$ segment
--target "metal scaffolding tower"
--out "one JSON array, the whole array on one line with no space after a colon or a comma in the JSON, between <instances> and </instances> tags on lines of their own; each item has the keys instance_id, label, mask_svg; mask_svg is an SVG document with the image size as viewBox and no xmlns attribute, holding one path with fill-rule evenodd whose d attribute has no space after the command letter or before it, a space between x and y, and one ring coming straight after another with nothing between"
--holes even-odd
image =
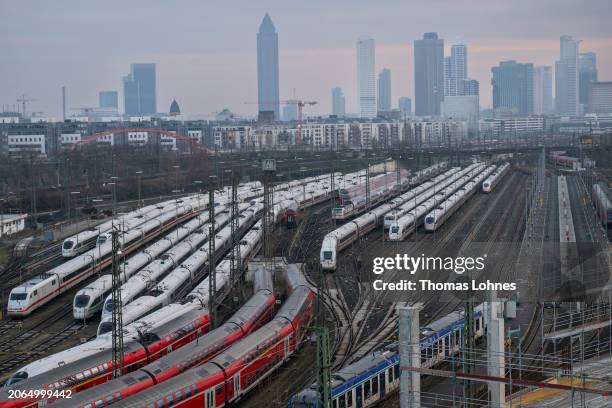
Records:
<instances>
[{"instance_id":1,"label":"metal scaffolding tower","mask_svg":"<svg viewBox=\"0 0 612 408\"><path fill-rule=\"evenodd\" d=\"M120 286L121 288L120 269L120 262L119 258L121 254L119 242L119 231L113 223L112 232L112 304L112 341L113 379L123 375L124 363L123 325L122 318L122 304Z\"/></svg>"},{"instance_id":2,"label":"metal scaffolding tower","mask_svg":"<svg viewBox=\"0 0 612 408\"><path fill-rule=\"evenodd\" d=\"M273 159L264 159L262 162L262 168L264 175L263 179L264 189L264 217L263 221L264 243L263 241L264 249L264 255L266 260L273 259L272 231L274 223L274 216L273 211L274 207L273 196L273 187L272 182L276 169L276 161Z\"/></svg>"},{"instance_id":3,"label":"metal scaffolding tower","mask_svg":"<svg viewBox=\"0 0 612 408\"><path fill-rule=\"evenodd\" d=\"M396 177L396 181L398 189L400 189L401 185L401 178L400 163L399 159L396 159L395 161Z\"/></svg>"},{"instance_id":4,"label":"metal scaffolding tower","mask_svg":"<svg viewBox=\"0 0 612 408\"><path fill-rule=\"evenodd\" d=\"M329 335L327 327L315 327L317 342L317 365L318 393L320 405L319 406L323 408L331 408L331 365L330 358Z\"/></svg>"},{"instance_id":5,"label":"metal scaffolding tower","mask_svg":"<svg viewBox=\"0 0 612 408\"><path fill-rule=\"evenodd\" d=\"M232 254L231 258L231 282L235 283L239 281L241 277L242 266L241 264L240 241L240 237L238 236L239 230L239 214L237 193L239 177L233 173L232 176L231 217Z\"/></svg>"},{"instance_id":6,"label":"metal scaffolding tower","mask_svg":"<svg viewBox=\"0 0 612 408\"><path fill-rule=\"evenodd\" d=\"M370 207L370 165L368 164L366 168L366 205L369 211Z\"/></svg>"},{"instance_id":7,"label":"metal scaffolding tower","mask_svg":"<svg viewBox=\"0 0 612 408\"><path fill-rule=\"evenodd\" d=\"M211 329L215 328L216 318L216 271L215 248L215 214L214 191L213 185L209 189L209 237L208 235L209 243L209 305L210 323Z\"/></svg>"},{"instance_id":8,"label":"metal scaffolding tower","mask_svg":"<svg viewBox=\"0 0 612 408\"><path fill-rule=\"evenodd\" d=\"M475 333L474 304L473 293L469 292L469 296L465 303L465 324L463 336L463 371L468 375L474 373L474 348L475 344L474 339ZM470 406L467 402L473 395L471 381L466 379L464 382L464 399L466 402L466 406Z\"/></svg>"}]
</instances>

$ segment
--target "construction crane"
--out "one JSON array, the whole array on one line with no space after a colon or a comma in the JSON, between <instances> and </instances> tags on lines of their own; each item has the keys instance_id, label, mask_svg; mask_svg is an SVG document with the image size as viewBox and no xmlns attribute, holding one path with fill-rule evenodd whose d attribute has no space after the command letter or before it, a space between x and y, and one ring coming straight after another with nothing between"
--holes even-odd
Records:
<instances>
[{"instance_id":1,"label":"construction crane","mask_svg":"<svg viewBox=\"0 0 612 408\"><path fill-rule=\"evenodd\" d=\"M289 104L297 105L298 109L297 128L296 145L302 145L302 136L303 114L303 109L306 105L313 106L317 104L317 101L308 101L296 99L289 100L270 101L248 102L244 102L247 104L284 104L291 105Z\"/></svg>"},{"instance_id":2,"label":"construction crane","mask_svg":"<svg viewBox=\"0 0 612 408\"><path fill-rule=\"evenodd\" d=\"M21 96L23 97L15 101L23 103L22 104L22 115L25 119L26 115L26 103L28 102L32 102L39 101L39 99L30 98L26 98L25 94Z\"/></svg>"}]
</instances>

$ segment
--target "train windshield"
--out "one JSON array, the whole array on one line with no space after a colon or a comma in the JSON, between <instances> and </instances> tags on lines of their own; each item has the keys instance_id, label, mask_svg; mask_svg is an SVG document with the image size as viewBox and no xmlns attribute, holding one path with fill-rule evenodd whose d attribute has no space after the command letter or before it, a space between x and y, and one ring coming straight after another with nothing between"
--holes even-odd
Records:
<instances>
[{"instance_id":1,"label":"train windshield","mask_svg":"<svg viewBox=\"0 0 612 408\"><path fill-rule=\"evenodd\" d=\"M75 297L74 306L77 308L81 308L85 307L89 303L90 297L89 295L78 295Z\"/></svg>"},{"instance_id":2,"label":"train windshield","mask_svg":"<svg viewBox=\"0 0 612 408\"><path fill-rule=\"evenodd\" d=\"M28 373L24 371L21 371L16 373L8 379L5 385L8 386L12 385L27 379L28 377Z\"/></svg>"},{"instance_id":3,"label":"train windshield","mask_svg":"<svg viewBox=\"0 0 612 408\"><path fill-rule=\"evenodd\" d=\"M112 300L108 300L105 304L105 311L108 312L112 312L113 308L113 305Z\"/></svg>"},{"instance_id":4,"label":"train windshield","mask_svg":"<svg viewBox=\"0 0 612 408\"><path fill-rule=\"evenodd\" d=\"M10 298L10 300L17 301L21 301L26 299L27 297L27 293L23 292L19 292L15 293L11 293Z\"/></svg>"},{"instance_id":5,"label":"train windshield","mask_svg":"<svg viewBox=\"0 0 612 408\"><path fill-rule=\"evenodd\" d=\"M63 249L67 249L66 250L70 249L74 246L74 242L72 241L67 241L69 240L65 241L64 241L63 245Z\"/></svg>"},{"instance_id":6,"label":"train windshield","mask_svg":"<svg viewBox=\"0 0 612 408\"><path fill-rule=\"evenodd\" d=\"M434 217L427 217L425 222L428 224L433 224L434 222Z\"/></svg>"},{"instance_id":7,"label":"train windshield","mask_svg":"<svg viewBox=\"0 0 612 408\"><path fill-rule=\"evenodd\" d=\"M107 241L107 237L104 235L102 235L98 237L97 244L99 245L103 244Z\"/></svg>"},{"instance_id":8,"label":"train windshield","mask_svg":"<svg viewBox=\"0 0 612 408\"><path fill-rule=\"evenodd\" d=\"M399 227L395 226L393 227L391 227L391 233L397 234L399 231Z\"/></svg>"},{"instance_id":9,"label":"train windshield","mask_svg":"<svg viewBox=\"0 0 612 408\"><path fill-rule=\"evenodd\" d=\"M332 258L332 251L324 251L323 254L323 259L326 260L331 260Z\"/></svg>"},{"instance_id":10,"label":"train windshield","mask_svg":"<svg viewBox=\"0 0 612 408\"><path fill-rule=\"evenodd\" d=\"M106 322L101 322L99 326L97 335L99 336L100 335L112 331L112 322L110 321L104 321Z\"/></svg>"}]
</instances>

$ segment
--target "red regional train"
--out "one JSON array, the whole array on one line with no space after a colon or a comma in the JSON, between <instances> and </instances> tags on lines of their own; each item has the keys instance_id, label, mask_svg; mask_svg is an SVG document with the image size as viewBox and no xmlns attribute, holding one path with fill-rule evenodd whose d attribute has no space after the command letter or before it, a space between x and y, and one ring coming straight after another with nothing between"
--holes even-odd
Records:
<instances>
[{"instance_id":1,"label":"red regional train","mask_svg":"<svg viewBox=\"0 0 612 408\"><path fill-rule=\"evenodd\" d=\"M196 366L203 364L254 330L260 327L272 318L276 299L271 289L272 285L270 281L270 287L259 290L247 303L224 324L185 346L181 350L171 353L133 373L123 376L77 394L73 395L71 399L58 400L52 405L59 407L105 407L174 377Z\"/></svg>"},{"instance_id":2,"label":"red regional train","mask_svg":"<svg viewBox=\"0 0 612 408\"><path fill-rule=\"evenodd\" d=\"M0 392L0 408L36 406L43 395L37 396L33 393L26 398L9 398L9 394L15 391L42 390L54 390L71 389L73 393L109 381L112 377L112 348L105 343L105 339L98 338L101 348L92 354L70 363L64 364L55 360L53 355L41 360L50 366L49 370L14 384L8 388L3 388ZM141 334L136 338L126 339L124 346L124 367L127 372L134 371L191 342L209 330L209 314L206 308L199 308L174 319L158 328ZM89 342L77 346L66 351L73 353L84 352L94 346ZM20 370L11 378L25 375ZM149 316L155 318L155 313Z\"/></svg>"},{"instance_id":3,"label":"red regional train","mask_svg":"<svg viewBox=\"0 0 612 408\"><path fill-rule=\"evenodd\" d=\"M237 343L205 364L191 369L171 379L116 403L115 407L143 407L150 408L173 407L193 407L204 408L223 407L235 402L269 375L295 352L303 338L313 313L313 292L306 286L299 286L290 295L273 320L252 334Z\"/></svg>"}]
</instances>

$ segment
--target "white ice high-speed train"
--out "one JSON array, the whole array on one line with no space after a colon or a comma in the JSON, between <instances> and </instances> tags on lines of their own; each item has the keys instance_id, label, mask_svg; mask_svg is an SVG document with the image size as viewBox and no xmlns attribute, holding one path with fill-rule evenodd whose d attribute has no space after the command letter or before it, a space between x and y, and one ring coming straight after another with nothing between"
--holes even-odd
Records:
<instances>
[{"instance_id":1,"label":"white ice high-speed train","mask_svg":"<svg viewBox=\"0 0 612 408\"><path fill-rule=\"evenodd\" d=\"M456 174L460 171L460 167L455 167L444 173L414 188L402 195L402 204L385 215L384 220L384 229L388 229L393 222L398 220L402 216L413 208L422 201L434 194L435 190L440 190L452 182Z\"/></svg>"},{"instance_id":2,"label":"white ice high-speed train","mask_svg":"<svg viewBox=\"0 0 612 408\"><path fill-rule=\"evenodd\" d=\"M377 207L334 230L326 235L323 240L320 252L320 261L323 270L335 270L337 265L337 257L338 253L354 242L368 234L378 226L384 222L385 215L413 197L413 189L388 202ZM429 174L440 169L445 167L445 164L439 164L427 170Z\"/></svg>"},{"instance_id":3,"label":"white ice high-speed train","mask_svg":"<svg viewBox=\"0 0 612 408\"><path fill-rule=\"evenodd\" d=\"M143 216L149 215L149 219L152 212L161 207L168 204L167 202L146 206L134 211L132 211L113 220L106 221L101 224L78 233L65 239L62 244L62 257L73 257L94 247L96 243L98 235L108 232L115 225L123 226L127 223L133 223L132 227L137 226L133 219L140 219L142 224L148 218Z\"/></svg>"},{"instance_id":4,"label":"white ice high-speed train","mask_svg":"<svg viewBox=\"0 0 612 408\"><path fill-rule=\"evenodd\" d=\"M146 290L154 287L160 278L169 271L179 266L182 261L189 255L199 248L209 238L209 228L210 224L206 223L202 227L197 229L181 242L169 249L146 266L129 278L120 288L122 303L124 307ZM217 232L229 223L231 217L229 211L225 210L215 216L215 228ZM104 304L102 308L102 321L111 317L113 309L112 296L106 291L105 296ZM240 204L238 208L245 212L249 207L248 204Z\"/></svg>"},{"instance_id":5,"label":"white ice high-speed train","mask_svg":"<svg viewBox=\"0 0 612 408\"><path fill-rule=\"evenodd\" d=\"M208 227L203 227L208 221L210 212L203 212L193 219L185 223L125 261L120 266L120 279L123 284L120 290L124 305L130 302L133 298L130 290L126 290L126 286L130 286L128 282L139 281L145 285L148 280L135 277L141 275L149 277L156 265L161 264L161 268L166 267L168 269L177 265L180 260L196 247L208 236ZM73 305L73 315L75 319L88 319L103 309L104 303L111 291L112 275L105 274L75 294ZM229 218L228 211L221 207L216 210L219 215L216 218L216 225L224 226ZM249 205L240 203L239 208L245 209ZM112 314L112 304L108 313ZM141 290L143 290L148 286L144 286ZM160 271L160 275L165 271Z\"/></svg>"},{"instance_id":6,"label":"white ice high-speed train","mask_svg":"<svg viewBox=\"0 0 612 408\"><path fill-rule=\"evenodd\" d=\"M510 169L510 163L505 163L500 166L483 182L482 189L483 193L490 193L495 187L504 177L508 173Z\"/></svg>"},{"instance_id":7,"label":"white ice high-speed train","mask_svg":"<svg viewBox=\"0 0 612 408\"><path fill-rule=\"evenodd\" d=\"M90 250L52 269L39 277L30 280L12 289L9 296L7 311L9 316L26 316L67 290L73 287L95 272L110 264L110 255L112 251L112 242L106 242L98 247ZM148 221L134 229L120 234L119 241L129 252L130 247L138 245L140 240L171 223L197 215L197 204L188 200L178 205L168 206L164 212L156 218Z\"/></svg>"},{"instance_id":8,"label":"white ice high-speed train","mask_svg":"<svg viewBox=\"0 0 612 408\"><path fill-rule=\"evenodd\" d=\"M463 185L478 174L485 168L485 164L475 164L468 167L460 172L455 174L452 178L452 182L440 190L436 190L434 195L425 200L420 202L417 206L406 213L396 221L391 223L388 236L389 240L394 241L401 241L405 239L414 232L417 227L424 216Z\"/></svg>"},{"instance_id":9,"label":"white ice high-speed train","mask_svg":"<svg viewBox=\"0 0 612 408\"><path fill-rule=\"evenodd\" d=\"M426 231L434 231L438 228L464 204L477 190L480 186L483 180L491 174L494 170L496 166L489 166L487 168L449 197L435 209L425 216L425 220L424 223Z\"/></svg>"},{"instance_id":10,"label":"white ice high-speed train","mask_svg":"<svg viewBox=\"0 0 612 408\"><path fill-rule=\"evenodd\" d=\"M197 250L174 269L146 295L138 297L128 304L123 305L122 316L124 324L129 323L176 300L178 296L182 295L186 287L190 285L200 269L208 262L209 252L206 244ZM240 214L239 220L239 234L248 229L255 223L263 209L263 205L259 203ZM215 246L216 254L223 255L232 248L231 226L226 226L215 234ZM112 330L112 315L102 319L98 326L97 335L102 335Z\"/></svg>"}]
</instances>

